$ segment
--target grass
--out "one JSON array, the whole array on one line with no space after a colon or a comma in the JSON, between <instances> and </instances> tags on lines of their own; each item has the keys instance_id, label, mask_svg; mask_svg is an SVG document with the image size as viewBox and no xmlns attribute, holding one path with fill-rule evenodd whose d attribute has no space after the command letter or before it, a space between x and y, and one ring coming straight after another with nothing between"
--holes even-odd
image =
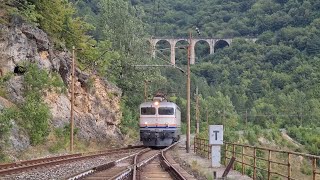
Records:
<instances>
[{"instance_id":1,"label":"grass","mask_svg":"<svg viewBox=\"0 0 320 180\"><path fill-rule=\"evenodd\" d=\"M6 98L7 97L7 93L5 88L0 86L0 97Z\"/></svg>"}]
</instances>

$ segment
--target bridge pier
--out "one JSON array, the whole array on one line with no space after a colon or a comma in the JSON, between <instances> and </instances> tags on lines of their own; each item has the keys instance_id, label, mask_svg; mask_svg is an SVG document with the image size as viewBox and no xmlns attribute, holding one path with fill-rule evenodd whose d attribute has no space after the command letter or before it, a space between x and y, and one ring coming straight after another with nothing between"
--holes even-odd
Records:
<instances>
[{"instance_id":1,"label":"bridge pier","mask_svg":"<svg viewBox=\"0 0 320 180\"><path fill-rule=\"evenodd\" d=\"M171 53L170 57L170 61L172 65L175 65L175 47L177 42L175 40L171 40L169 41L170 45Z\"/></svg>"}]
</instances>

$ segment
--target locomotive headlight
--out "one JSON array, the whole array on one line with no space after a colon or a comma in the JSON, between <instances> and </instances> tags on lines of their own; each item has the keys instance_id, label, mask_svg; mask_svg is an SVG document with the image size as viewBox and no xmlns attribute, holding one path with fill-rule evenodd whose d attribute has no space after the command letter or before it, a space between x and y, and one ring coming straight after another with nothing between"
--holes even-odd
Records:
<instances>
[{"instance_id":1,"label":"locomotive headlight","mask_svg":"<svg viewBox=\"0 0 320 180\"><path fill-rule=\"evenodd\" d=\"M147 128L148 124L148 123L146 122L144 123Z\"/></svg>"},{"instance_id":2,"label":"locomotive headlight","mask_svg":"<svg viewBox=\"0 0 320 180\"><path fill-rule=\"evenodd\" d=\"M169 123L165 123L167 128L168 126L169 128Z\"/></svg>"},{"instance_id":3,"label":"locomotive headlight","mask_svg":"<svg viewBox=\"0 0 320 180\"><path fill-rule=\"evenodd\" d=\"M159 104L159 101L155 101L154 104L156 106L160 105Z\"/></svg>"}]
</instances>

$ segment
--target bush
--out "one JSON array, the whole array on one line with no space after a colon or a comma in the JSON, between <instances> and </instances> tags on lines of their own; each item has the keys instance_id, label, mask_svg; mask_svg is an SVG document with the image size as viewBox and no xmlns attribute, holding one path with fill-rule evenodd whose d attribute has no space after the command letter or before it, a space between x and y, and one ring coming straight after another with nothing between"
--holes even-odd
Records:
<instances>
[{"instance_id":1,"label":"bush","mask_svg":"<svg viewBox=\"0 0 320 180\"><path fill-rule=\"evenodd\" d=\"M4 147L7 143L8 137L10 130L12 127L11 121L13 118L14 120L17 115L17 110L14 108L10 108L6 109L0 110L0 144L2 144L0 147L0 162L6 162L8 161L8 157L6 155L3 151L3 149ZM2 146L3 144L4 146Z\"/></svg>"},{"instance_id":2,"label":"bush","mask_svg":"<svg viewBox=\"0 0 320 180\"><path fill-rule=\"evenodd\" d=\"M246 133L247 139L250 145L254 145L258 140L258 139L254 131L252 130L248 130Z\"/></svg>"},{"instance_id":3,"label":"bush","mask_svg":"<svg viewBox=\"0 0 320 180\"><path fill-rule=\"evenodd\" d=\"M49 151L53 153L57 152L62 149L65 149L66 147L70 142L70 124L66 124L63 128L56 128L54 131L55 136L57 139L56 143L52 146L49 149ZM74 135L75 137L78 132L78 128L75 128L74 131Z\"/></svg>"},{"instance_id":4,"label":"bush","mask_svg":"<svg viewBox=\"0 0 320 180\"><path fill-rule=\"evenodd\" d=\"M54 72L50 75L46 70L40 69L34 64L25 64L27 71L25 74L24 79L25 91L25 95L27 95L29 91L30 92L36 92L40 94L38 95L42 95L43 92L48 89L50 90L52 89L59 93L65 92L66 88L59 74Z\"/></svg>"},{"instance_id":5,"label":"bush","mask_svg":"<svg viewBox=\"0 0 320 180\"><path fill-rule=\"evenodd\" d=\"M31 143L31 144L35 145L44 142L45 139L49 133L49 125L48 121L51 116L49 108L46 104L42 102L42 99L37 92L29 92L25 99L25 102L22 104L21 109L21 115L22 125L27 131L30 137Z\"/></svg>"},{"instance_id":6,"label":"bush","mask_svg":"<svg viewBox=\"0 0 320 180\"><path fill-rule=\"evenodd\" d=\"M122 116L122 118L120 126L120 129L122 133L128 135L129 137L136 138L139 136L139 129L138 122L139 122L138 118L136 114L138 114L136 111L136 113L131 110L123 101L121 104Z\"/></svg>"},{"instance_id":7,"label":"bush","mask_svg":"<svg viewBox=\"0 0 320 180\"><path fill-rule=\"evenodd\" d=\"M14 108L9 108L0 111L0 140L2 140L2 141L6 139L9 132L12 126L13 125L9 122L17 116L17 110Z\"/></svg>"},{"instance_id":8,"label":"bush","mask_svg":"<svg viewBox=\"0 0 320 180\"><path fill-rule=\"evenodd\" d=\"M5 84L9 79L10 81L11 76L12 78L12 73L8 73L5 75L0 77L0 96L5 98L7 93L6 91Z\"/></svg>"},{"instance_id":9,"label":"bush","mask_svg":"<svg viewBox=\"0 0 320 180\"><path fill-rule=\"evenodd\" d=\"M302 163L304 164L301 166L301 172L306 175L311 175L312 173L312 169L310 168L311 167L306 164L307 163Z\"/></svg>"},{"instance_id":10,"label":"bush","mask_svg":"<svg viewBox=\"0 0 320 180\"><path fill-rule=\"evenodd\" d=\"M66 89L59 75L56 73L49 74L47 71L40 69L34 64L24 64L27 70L24 76L24 85L25 89L24 93L25 97L25 101L20 105L20 109L19 116L21 125L26 129L29 135L32 146L44 142L49 133L49 119L51 118L51 114L49 108L46 103L43 102L42 96L45 90L54 89L59 92L62 92Z\"/></svg>"}]
</instances>

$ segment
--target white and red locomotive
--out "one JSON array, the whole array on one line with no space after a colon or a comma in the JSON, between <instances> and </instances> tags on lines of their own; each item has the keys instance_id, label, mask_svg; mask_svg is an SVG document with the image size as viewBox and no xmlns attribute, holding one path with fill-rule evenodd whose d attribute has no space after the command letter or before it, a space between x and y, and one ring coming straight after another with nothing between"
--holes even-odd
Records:
<instances>
[{"instance_id":1,"label":"white and red locomotive","mask_svg":"<svg viewBox=\"0 0 320 180\"><path fill-rule=\"evenodd\" d=\"M175 142L179 140L181 132L181 113L180 109L176 104L172 102L168 102L165 98L160 96L153 97L153 101L145 102L140 105L140 140L143 142L144 146L155 147L163 147L168 146Z\"/></svg>"}]
</instances>

